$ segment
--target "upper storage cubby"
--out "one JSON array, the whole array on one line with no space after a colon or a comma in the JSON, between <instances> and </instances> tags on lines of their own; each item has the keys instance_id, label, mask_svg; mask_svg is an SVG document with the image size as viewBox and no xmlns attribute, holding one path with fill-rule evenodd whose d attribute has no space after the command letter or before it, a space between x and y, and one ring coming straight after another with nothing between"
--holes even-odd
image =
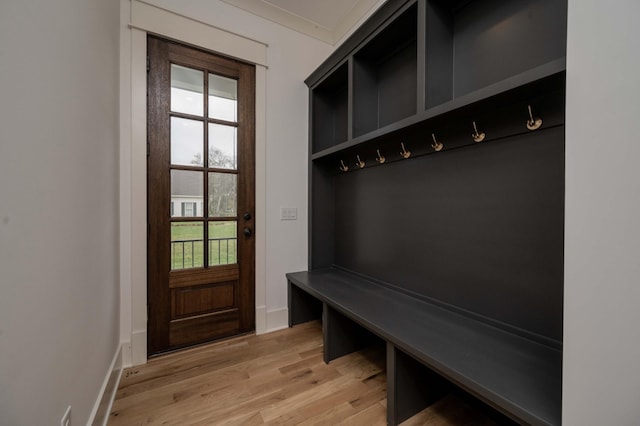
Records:
<instances>
[{"instance_id":1,"label":"upper storage cubby","mask_svg":"<svg viewBox=\"0 0 640 426\"><path fill-rule=\"evenodd\" d=\"M312 131L313 151L314 153L346 141L348 138L348 63L346 63L340 66L316 87L312 90Z\"/></svg>"},{"instance_id":2,"label":"upper storage cubby","mask_svg":"<svg viewBox=\"0 0 640 426\"><path fill-rule=\"evenodd\" d=\"M356 137L416 114L418 81L417 72L417 35L418 9L417 4L413 3L389 24L361 47L353 56L353 86L354 90L353 123L353 136Z\"/></svg>"},{"instance_id":3,"label":"upper storage cubby","mask_svg":"<svg viewBox=\"0 0 640 426\"><path fill-rule=\"evenodd\" d=\"M564 57L566 53L566 36L567 2L555 0L521 0L515 1L493 0L427 0L425 34L425 108L428 109L518 75Z\"/></svg>"}]
</instances>

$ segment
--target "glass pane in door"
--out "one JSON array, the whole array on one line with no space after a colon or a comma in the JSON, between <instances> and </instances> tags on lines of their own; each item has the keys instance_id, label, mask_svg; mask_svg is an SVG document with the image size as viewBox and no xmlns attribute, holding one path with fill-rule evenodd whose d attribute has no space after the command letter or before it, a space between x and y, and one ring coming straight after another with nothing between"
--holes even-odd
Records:
<instances>
[{"instance_id":1,"label":"glass pane in door","mask_svg":"<svg viewBox=\"0 0 640 426\"><path fill-rule=\"evenodd\" d=\"M203 222L171 222L171 249L170 253L171 265L171 270L185 269L203 267L204 254L203 247Z\"/></svg>"},{"instance_id":2,"label":"glass pane in door","mask_svg":"<svg viewBox=\"0 0 640 426\"><path fill-rule=\"evenodd\" d=\"M209 167L214 168L235 170L237 167L237 127L209 123L208 128L208 135Z\"/></svg>"},{"instance_id":3,"label":"glass pane in door","mask_svg":"<svg viewBox=\"0 0 640 426\"><path fill-rule=\"evenodd\" d=\"M209 222L208 234L209 242L208 250L209 256L209 266L232 264L237 263L237 221L219 221L214 222Z\"/></svg>"},{"instance_id":4,"label":"glass pane in door","mask_svg":"<svg viewBox=\"0 0 640 426\"><path fill-rule=\"evenodd\" d=\"M203 116L204 102L204 76L203 71L193 69L173 64L171 66L171 111L199 116Z\"/></svg>"},{"instance_id":5,"label":"glass pane in door","mask_svg":"<svg viewBox=\"0 0 640 426\"><path fill-rule=\"evenodd\" d=\"M213 172L209 174L209 189L208 187L209 202L208 211L209 217L235 217L237 214L237 175L232 173L221 173Z\"/></svg>"},{"instance_id":6,"label":"glass pane in door","mask_svg":"<svg viewBox=\"0 0 640 426\"><path fill-rule=\"evenodd\" d=\"M204 176L203 172L178 170L171 170L171 203L173 206L171 213L171 217L204 217L203 194L203 180Z\"/></svg>"},{"instance_id":7,"label":"glass pane in door","mask_svg":"<svg viewBox=\"0 0 640 426\"><path fill-rule=\"evenodd\" d=\"M209 83L208 91L209 111L209 118L233 122L237 122L237 81L232 79L209 73L208 77Z\"/></svg>"},{"instance_id":8,"label":"glass pane in door","mask_svg":"<svg viewBox=\"0 0 640 426\"><path fill-rule=\"evenodd\" d=\"M174 165L203 166L204 127L203 123L199 121L175 117L171 117L171 163Z\"/></svg>"}]
</instances>

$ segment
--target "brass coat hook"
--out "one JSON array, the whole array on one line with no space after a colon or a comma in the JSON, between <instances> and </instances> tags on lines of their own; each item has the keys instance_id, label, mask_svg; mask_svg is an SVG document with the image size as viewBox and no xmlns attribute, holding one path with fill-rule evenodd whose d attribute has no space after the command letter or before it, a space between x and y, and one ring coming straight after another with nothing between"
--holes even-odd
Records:
<instances>
[{"instance_id":1,"label":"brass coat hook","mask_svg":"<svg viewBox=\"0 0 640 426\"><path fill-rule=\"evenodd\" d=\"M341 166L339 168L342 172L346 172L350 169L349 168L348 166L344 164L343 160L340 160Z\"/></svg>"},{"instance_id":2,"label":"brass coat hook","mask_svg":"<svg viewBox=\"0 0 640 426\"><path fill-rule=\"evenodd\" d=\"M437 152L442 150L443 148L443 144L440 142L436 140L435 134L432 133L433 144L431 144L431 147Z\"/></svg>"},{"instance_id":3,"label":"brass coat hook","mask_svg":"<svg viewBox=\"0 0 640 426\"><path fill-rule=\"evenodd\" d=\"M405 149L404 143L401 143L402 150L400 153L401 156L405 159L409 158L411 156L411 152Z\"/></svg>"},{"instance_id":4,"label":"brass coat hook","mask_svg":"<svg viewBox=\"0 0 640 426\"><path fill-rule=\"evenodd\" d=\"M478 132L477 128L476 123L474 120L473 123L474 132L472 135L474 142L482 142L485 138L485 134L483 131L482 133Z\"/></svg>"},{"instance_id":5,"label":"brass coat hook","mask_svg":"<svg viewBox=\"0 0 640 426\"><path fill-rule=\"evenodd\" d=\"M379 149L377 149L377 155L376 160L379 164L383 164L386 160L386 158L382 155L381 154Z\"/></svg>"},{"instance_id":6,"label":"brass coat hook","mask_svg":"<svg viewBox=\"0 0 640 426\"><path fill-rule=\"evenodd\" d=\"M532 112L531 106L529 104L528 106L529 118L527 121L527 128L532 131L540 128L542 124L542 119L538 117L534 118Z\"/></svg>"},{"instance_id":7,"label":"brass coat hook","mask_svg":"<svg viewBox=\"0 0 640 426\"><path fill-rule=\"evenodd\" d=\"M361 160L359 155L357 155L357 159L356 164L360 169L364 168L366 164L365 162Z\"/></svg>"}]
</instances>

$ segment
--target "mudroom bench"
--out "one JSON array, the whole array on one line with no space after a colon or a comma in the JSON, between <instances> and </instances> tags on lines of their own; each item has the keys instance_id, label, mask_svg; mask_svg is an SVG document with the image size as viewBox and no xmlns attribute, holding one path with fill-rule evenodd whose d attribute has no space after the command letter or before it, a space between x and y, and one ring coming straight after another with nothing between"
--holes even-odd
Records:
<instances>
[{"instance_id":1,"label":"mudroom bench","mask_svg":"<svg viewBox=\"0 0 640 426\"><path fill-rule=\"evenodd\" d=\"M309 88L308 195L308 272L288 273L290 325L322 318L325 362L375 342L386 344L388 424L398 424L448 392L461 390L484 403L487 412L503 415L521 424L560 425L562 415L562 365L564 284L566 27L567 0L387 0L304 81Z\"/></svg>"},{"instance_id":2,"label":"mudroom bench","mask_svg":"<svg viewBox=\"0 0 640 426\"><path fill-rule=\"evenodd\" d=\"M324 345L324 358L327 363L337 358L360 349L366 345L372 334L386 341L387 361L387 420L390 425L398 424L426 407L439 397L442 384L451 382L516 421L524 424L559 425L561 415L561 380L562 350L529 339L461 312L414 297L401 291L336 268L328 268L307 272L287 273L289 301L289 326L322 318Z\"/></svg>"}]
</instances>

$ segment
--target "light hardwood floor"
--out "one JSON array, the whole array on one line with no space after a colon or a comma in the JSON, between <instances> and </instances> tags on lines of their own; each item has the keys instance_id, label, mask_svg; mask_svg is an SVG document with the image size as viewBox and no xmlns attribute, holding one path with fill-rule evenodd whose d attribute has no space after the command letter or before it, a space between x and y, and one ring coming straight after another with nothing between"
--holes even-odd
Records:
<instances>
[{"instance_id":1,"label":"light hardwood floor","mask_svg":"<svg viewBox=\"0 0 640 426\"><path fill-rule=\"evenodd\" d=\"M322 334L319 322L312 322L289 329L261 336L250 335L166 355L152 359L146 365L125 370L116 397L109 420L109 425L264 425L363 425L370 426L386 424L385 354L383 347L371 348L342 357L326 365L322 359ZM494 425L492 421L461 398L449 395L406 421L402 426L419 425Z\"/></svg>"}]
</instances>

